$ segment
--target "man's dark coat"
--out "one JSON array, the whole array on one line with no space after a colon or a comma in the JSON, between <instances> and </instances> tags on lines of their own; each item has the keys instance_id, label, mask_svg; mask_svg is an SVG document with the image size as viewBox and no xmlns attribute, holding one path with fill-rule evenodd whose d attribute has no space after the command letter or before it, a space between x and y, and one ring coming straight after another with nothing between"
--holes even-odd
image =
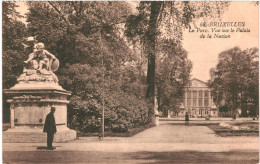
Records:
<instances>
[{"instance_id":1,"label":"man's dark coat","mask_svg":"<svg viewBox=\"0 0 260 164\"><path fill-rule=\"evenodd\" d=\"M53 112L50 112L46 117L45 123L44 126L43 132L47 132L47 146L48 148L53 150L52 141L53 143L54 133L56 133L56 131L57 133L55 120Z\"/></svg>"},{"instance_id":2,"label":"man's dark coat","mask_svg":"<svg viewBox=\"0 0 260 164\"><path fill-rule=\"evenodd\" d=\"M51 133L53 134L57 132L55 120L54 116L52 112L50 112L46 117L44 127L43 132Z\"/></svg>"},{"instance_id":3,"label":"man's dark coat","mask_svg":"<svg viewBox=\"0 0 260 164\"><path fill-rule=\"evenodd\" d=\"M185 121L189 121L189 115L187 114L185 114Z\"/></svg>"}]
</instances>

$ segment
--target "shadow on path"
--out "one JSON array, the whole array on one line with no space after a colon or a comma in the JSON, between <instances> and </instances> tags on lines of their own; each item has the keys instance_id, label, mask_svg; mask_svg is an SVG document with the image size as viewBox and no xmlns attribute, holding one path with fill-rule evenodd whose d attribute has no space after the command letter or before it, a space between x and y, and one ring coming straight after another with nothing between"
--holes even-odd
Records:
<instances>
[{"instance_id":1,"label":"shadow on path","mask_svg":"<svg viewBox=\"0 0 260 164\"><path fill-rule=\"evenodd\" d=\"M44 146L39 146L35 148L37 148L37 150L50 150L48 147ZM62 147L60 146L56 146L52 148L56 149L58 147ZM33 147L35 147L34 145Z\"/></svg>"},{"instance_id":2,"label":"shadow on path","mask_svg":"<svg viewBox=\"0 0 260 164\"><path fill-rule=\"evenodd\" d=\"M36 150L47 150L47 147L42 146L40 146L36 148L38 149Z\"/></svg>"},{"instance_id":3,"label":"shadow on path","mask_svg":"<svg viewBox=\"0 0 260 164\"><path fill-rule=\"evenodd\" d=\"M49 163L152 163L156 164L161 163L220 163L234 163L245 164L257 163L259 159L258 152L246 151L236 151L215 153L211 152L186 151L168 152L146 152L146 151L126 153L118 152L100 152L78 151L52 151L54 152L46 151L29 151L25 152L17 151L15 152L3 152L3 162L10 163L22 162L25 163L42 163L40 162Z\"/></svg>"}]
</instances>

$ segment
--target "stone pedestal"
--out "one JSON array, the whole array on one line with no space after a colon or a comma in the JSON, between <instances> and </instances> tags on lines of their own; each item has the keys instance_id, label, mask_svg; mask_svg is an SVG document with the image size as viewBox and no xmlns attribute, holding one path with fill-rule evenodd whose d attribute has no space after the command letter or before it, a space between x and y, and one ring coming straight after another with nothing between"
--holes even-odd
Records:
<instances>
[{"instance_id":1,"label":"stone pedestal","mask_svg":"<svg viewBox=\"0 0 260 164\"><path fill-rule=\"evenodd\" d=\"M171 113L168 109L168 116L166 117L171 118Z\"/></svg>"},{"instance_id":2,"label":"stone pedestal","mask_svg":"<svg viewBox=\"0 0 260 164\"><path fill-rule=\"evenodd\" d=\"M72 93L65 90L60 86L56 83L52 82L34 82L28 81L26 82L20 82L10 89L4 90L4 92L8 98L7 102L11 103L10 104L10 120L11 128L4 132L3 133L3 142L46 142L47 135L43 132L43 128L45 121L46 115L50 112L51 106L56 107L56 110L54 114L56 123L57 131L54 137L54 142L63 142L76 139L76 131L67 128L67 105L69 102L66 97Z\"/></svg>"},{"instance_id":3,"label":"stone pedestal","mask_svg":"<svg viewBox=\"0 0 260 164\"><path fill-rule=\"evenodd\" d=\"M155 115L155 125L158 126L159 126L159 115Z\"/></svg>"}]
</instances>

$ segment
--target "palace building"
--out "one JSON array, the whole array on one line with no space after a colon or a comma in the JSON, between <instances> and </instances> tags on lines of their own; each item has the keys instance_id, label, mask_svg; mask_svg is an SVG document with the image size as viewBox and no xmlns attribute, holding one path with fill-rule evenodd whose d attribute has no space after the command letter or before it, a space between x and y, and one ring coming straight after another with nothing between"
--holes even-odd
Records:
<instances>
[{"instance_id":1,"label":"palace building","mask_svg":"<svg viewBox=\"0 0 260 164\"><path fill-rule=\"evenodd\" d=\"M183 103L179 106L178 116L185 116L185 115L187 111L191 118L192 117L208 117L206 116L214 117L218 117L218 110L213 101L213 97L211 95L211 91L210 89L205 82L202 81L195 78L190 81L189 85L185 87L185 93L183 99Z\"/></svg>"}]
</instances>

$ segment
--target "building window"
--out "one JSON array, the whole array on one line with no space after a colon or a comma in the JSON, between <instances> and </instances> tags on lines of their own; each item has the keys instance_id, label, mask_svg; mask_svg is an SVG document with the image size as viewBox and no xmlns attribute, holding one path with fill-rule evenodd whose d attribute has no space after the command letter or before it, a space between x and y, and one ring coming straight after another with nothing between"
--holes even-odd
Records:
<instances>
[{"instance_id":1,"label":"building window","mask_svg":"<svg viewBox=\"0 0 260 164\"><path fill-rule=\"evenodd\" d=\"M209 99L208 98L204 98L204 105L207 106L209 105Z\"/></svg>"},{"instance_id":2,"label":"building window","mask_svg":"<svg viewBox=\"0 0 260 164\"><path fill-rule=\"evenodd\" d=\"M186 92L188 93L187 96L187 105L190 106L192 102L191 101L191 91Z\"/></svg>"},{"instance_id":3,"label":"building window","mask_svg":"<svg viewBox=\"0 0 260 164\"><path fill-rule=\"evenodd\" d=\"M197 98L197 91L193 91L193 98Z\"/></svg>"},{"instance_id":4,"label":"building window","mask_svg":"<svg viewBox=\"0 0 260 164\"><path fill-rule=\"evenodd\" d=\"M191 98L188 98L187 101L187 105L190 106L191 104Z\"/></svg>"},{"instance_id":5,"label":"building window","mask_svg":"<svg viewBox=\"0 0 260 164\"><path fill-rule=\"evenodd\" d=\"M188 91L188 96L187 94L188 98L191 98L191 91Z\"/></svg>"},{"instance_id":6,"label":"building window","mask_svg":"<svg viewBox=\"0 0 260 164\"><path fill-rule=\"evenodd\" d=\"M193 91L192 95L193 93L193 106L197 106L197 91Z\"/></svg>"},{"instance_id":7,"label":"building window","mask_svg":"<svg viewBox=\"0 0 260 164\"><path fill-rule=\"evenodd\" d=\"M193 106L197 106L197 100L193 98Z\"/></svg>"},{"instance_id":8,"label":"building window","mask_svg":"<svg viewBox=\"0 0 260 164\"><path fill-rule=\"evenodd\" d=\"M198 104L201 108L202 104L203 91L200 90L199 92L199 96L198 100L199 98L198 103L200 104Z\"/></svg>"},{"instance_id":9,"label":"building window","mask_svg":"<svg viewBox=\"0 0 260 164\"><path fill-rule=\"evenodd\" d=\"M199 106L202 106L202 98L199 98Z\"/></svg>"},{"instance_id":10,"label":"building window","mask_svg":"<svg viewBox=\"0 0 260 164\"><path fill-rule=\"evenodd\" d=\"M204 92L200 90L199 93L199 98L202 98L203 93Z\"/></svg>"},{"instance_id":11,"label":"building window","mask_svg":"<svg viewBox=\"0 0 260 164\"><path fill-rule=\"evenodd\" d=\"M207 91L204 91L204 97L209 97L209 91L205 90Z\"/></svg>"}]
</instances>

